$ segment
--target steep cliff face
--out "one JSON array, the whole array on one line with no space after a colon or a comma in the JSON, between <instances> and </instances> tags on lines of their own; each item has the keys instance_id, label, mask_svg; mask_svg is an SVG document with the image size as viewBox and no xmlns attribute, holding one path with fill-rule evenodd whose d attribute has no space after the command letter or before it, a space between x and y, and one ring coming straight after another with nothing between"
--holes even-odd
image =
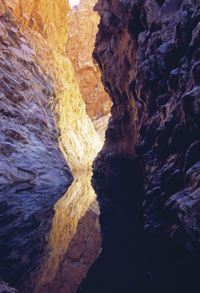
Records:
<instances>
[{"instance_id":1,"label":"steep cliff face","mask_svg":"<svg viewBox=\"0 0 200 293\"><path fill-rule=\"evenodd\" d=\"M102 139L104 138L104 134L110 115L111 99L105 91L101 81L101 75L98 67L94 62L92 58L92 52L94 48L94 44L97 31L97 26L99 22L99 17L97 13L92 10L96 2L95 1L82 0L76 9L72 9L68 15L68 25L69 29L68 33L68 37L66 45L66 53L72 62L76 79L86 106L86 112L91 118L96 129Z\"/></svg>"},{"instance_id":2,"label":"steep cliff face","mask_svg":"<svg viewBox=\"0 0 200 293\"><path fill-rule=\"evenodd\" d=\"M64 49L67 39L67 15L69 8L67 1L55 1L47 5L45 1L23 1L7 1L6 3L11 10L19 26L25 37L32 45L38 58L40 65L45 72L45 74L51 81L51 85L54 90L54 95L51 100L53 113L55 118L55 123L60 130L59 143L61 149L71 169L79 169L90 168L92 162L96 154L102 146L92 123L85 111L85 105L83 101L77 84L74 78L72 66L70 61L67 57ZM18 43L17 48L21 45ZM93 140L93 144L89 143Z\"/></svg>"},{"instance_id":3,"label":"steep cliff face","mask_svg":"<svg viewBox=\"0 0 200 293\"><path fill-rule=\"evenodd\" d=\"M90 270L87 281L80 290L88 292L147 292L196 292L198 285L198 267L200 251L199 207L199 95L200 71L199 67L200 27L200 1L156 1L152 0L132 1L119 0L105 1L99 0L95 7L101 18L94 52L94 56L102 72L103 84L113 100L112 117L106 132L106 141L103 149L95 160L94 167L93 185L97 192L101 211L100 220L103 239L103 250L99 259Z\"/></svg>"},{"instance_id":4,"label":"steep cliff face","mask_svg":"<svg viewBox=\"0 0 200 293\"><path fill-rule=\"evenodd\" d=\"M1 139L0 152L0 169L1 174L0 179L1 184L16 182L30 182L36 184L43 184L66 185L70 183L71 177L69 169L59 149L57 139L58 135L58 131L55 126L51 108L52 98L54 94L54 89L49 77L45 74L36 53L35 48L29 39L25 38L18 25L10 13L4 2L0 1L1 18L0 23L0 61L1 65L0 74L0 96L1 126L0 135Z\"/></svg>"}]
</instances>

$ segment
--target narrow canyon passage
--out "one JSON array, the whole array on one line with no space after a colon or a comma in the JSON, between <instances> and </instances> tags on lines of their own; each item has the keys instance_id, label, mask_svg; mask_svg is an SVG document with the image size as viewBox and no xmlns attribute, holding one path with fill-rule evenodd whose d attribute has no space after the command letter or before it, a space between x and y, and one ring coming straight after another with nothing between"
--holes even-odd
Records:
<instances>
[{"instance_id":1,"label":"narrow canyon passage","mask_svg":"<svg viewBox=\"0 0 200 293\"><path fill-rule=\"evenodd\" d=\"M200 0L82 0L71 8L66 0L49 1L43 0L0 0L0 199L0 293L6 282L23 293L71 293L75 292L82 293L199 293L200 233L200 10Z\"/></svg>"}]
</instances>

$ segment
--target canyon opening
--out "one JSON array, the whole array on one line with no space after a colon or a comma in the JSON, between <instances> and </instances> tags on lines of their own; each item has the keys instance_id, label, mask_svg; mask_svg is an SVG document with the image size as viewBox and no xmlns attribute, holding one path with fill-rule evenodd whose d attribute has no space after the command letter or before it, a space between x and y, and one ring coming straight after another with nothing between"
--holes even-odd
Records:
<instances>
[{"instance_id":1,"label":"canyon opening","mask_svg":"<svg viewBox=\"0 0 200 293\"><path fill-rule=\"evenodd\" d=\"M38 0L0 0L0 293L147 293L194 293L199 292L200 234L200 9L200 0L58 0L52 1Z\"/></svg>"},{"instance_id":2,"label":"canyon opening","mask_svg":"<svg viewBox=\"0 0 200 293\"><path fill-rule=\"evenodd\" d=\"M69 2L71 7L79 5L80 1L81 0L70 0Z\"/></svg>"}]
</instances>

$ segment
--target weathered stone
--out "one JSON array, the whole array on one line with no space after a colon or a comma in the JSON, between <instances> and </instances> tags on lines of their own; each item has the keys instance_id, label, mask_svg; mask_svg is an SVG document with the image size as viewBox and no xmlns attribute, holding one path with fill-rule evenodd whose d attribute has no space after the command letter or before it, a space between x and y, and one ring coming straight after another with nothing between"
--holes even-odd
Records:
<instances>
[{"instance_id":1,"label":"weathered stone","mask_svg":"<svg viewBox=\"0 0 200 293\"><path fill-rule=\"evenodd\" d=\"M186 153L184 165L184 170L186 171L200 160L200 142L198 141L197 141L193 143L189 148Z\"/></svg>"},{"instance_id":2,"label":"weathered stone","mask_svg":"<svg viewBox=\"0 0 200 293\"><path fill-rule=\"evenodd\" d=\"M170 98L170 96L167 92L167 94L164 94L157 97L157 106L160 111L162 105L166 104Z\"/></svg>"},{"instance_id":3,"label":"weathered stone","mask_svg":"<svg viewBox=\"0 0 200 293\"><path fill-rule=\"evenodd\" d=\"M176 91L178 87L179 75L179 70L177 69L175 69L171 71L169 77L169 85L172 90Z\"/></svg>"},{"instance_id":4,"label":"weathered stone","mask_svg":"<svg viewBox=\"0 0 200 293\"><path fill-rule=\"evenodd\" d=\"M194 78L195 84L199 84L200 82L200 62L199 62L195 64L192 69L193 71Z\"/></svg>"},{"instance_id":5,"label":"weathered stone","mask_svg":"<svg viewBox=\"0 0 200 293\"><path fill-rule=\"evenodd\" d=\"M199 131L200 127L199 102L199 31L199 1L186 0L148 1L121 1L117 0L107 1L99 0L95 7L101 17L95 45L94 56L102 72L102 80L113 101L112 114L106 133L106 139L103 150L99 154L94 163L93 183L98 195L101 213L100 222L103 233L103 249L99 259L94 264L83 287L81 292L98 292L98 286L102 286L100 292L146 292L145 282L149 292L171 292L175 293L191 291L195 292L199 284L198 272L199 254L199 179ZM145 230L144 251L139 253L145 256L152 283L148 286L148 278L139 283L145 287L134 288L127 271L127 278L121 272L121 280L124 285L118 281L119 275L115 269L116 263L112 266L109 256L111 250L115 245L110 236L114 230L119 240L125 236L120 229L123 222L125 228L126 217L132 207L132 223L138 219L133 211L136 205L142 214L145 222L139 221ZM138 187L136 181L134 188L129 185L129 190L122 188L125 174L120 174L123 167L121 161L127 159L132 160L135 155L135 149L140 168L130 167L130 175L134 183L141 169L143 180L140 200L144 195L143 208L135 193ZM130 263L125 260L124 268L134 268L135 262ZM124 253L123 244L118 252L118 260ZM132 270L132 279L141 280L133 269ZM139 239L140 231L131 232L135 239ZM116 204L122 207L122 214L117 214ZM125 118L124 114L131 109L133 114ZM98 276L103 276L97 287L93 280L98 281ZM109 273L109 279L103 271L109 266ZM125 206L132 191L132 196L129 202L129 209ZM147 267L141 265L143 274ZM133 242L129 253L135 246ZM128 282L131 290L126 287Z\"/></svg>"},{"instance_id":6,"label":"weathered stone","mask_svg":"<svg viewBox=\"0 0 200 293\"><path fill-rule=\"evenodd\" d=\"M109 96L104 90L102 83L99 69L92 58L92 52L94 48L95 37L97 32L97 26L99 22L99 17L97 13L93 11L93 7L96 1L82 0L77 8L71 10L68 16L68 20L69 30L67 43L65 47L67 56L69 57L72 62L76 79L81 93L86 105L86 112L92 120L96 129L103 141L104 139L104 135L110 115L111 101Z\"/></svg>"}]
</instances>

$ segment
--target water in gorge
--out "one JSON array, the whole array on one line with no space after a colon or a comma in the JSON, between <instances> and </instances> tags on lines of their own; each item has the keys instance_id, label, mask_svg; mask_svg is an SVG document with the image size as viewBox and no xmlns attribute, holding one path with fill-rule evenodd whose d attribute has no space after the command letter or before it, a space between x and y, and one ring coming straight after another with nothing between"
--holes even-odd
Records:
<instances>
[{"instance_id":1,"label":"water in gorge","mask_svg":"<svg viewBox=\"0 0 200 293\"><path fill-rule=\"evenodd\" d=\"M82 0L78 1L58 0L0 0L0 293L15 293L15 289L23 293L199 293L200 233L200 0Z\"/></svg>"},{"instance_id":2,"label":"water in gorge","mask_svg":"<svg viewBox=\"0 0 200 293\"><path fill-rule=\"evenodd\" d=\"M91 185L91 171L74 172L74 180L66 192L66 186L55 187L53 186L35 186L28 184L17 184L1 186L0 195L1 219L0 237L1 269L0 273L4 280L14 287L20 288L20 292L75 292L79 284L86 273L90 266L98 255L101 247L101 240L99 224L99 210L94 191Z\"/></svg>"}]
</instances>

